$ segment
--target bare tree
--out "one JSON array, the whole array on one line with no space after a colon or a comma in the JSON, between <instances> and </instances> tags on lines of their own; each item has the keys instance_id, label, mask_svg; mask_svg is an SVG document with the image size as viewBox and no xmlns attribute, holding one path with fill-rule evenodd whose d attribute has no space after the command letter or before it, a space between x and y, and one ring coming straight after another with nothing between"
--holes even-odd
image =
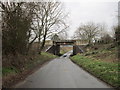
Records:
<instances>
[{"instance_id":1,"label":"bare tree","mask_svg":"<svg viewBox=\"0 0 120 90\"><path fill-rule=\"evenodd\" d=\"M39 46L40 51L39 49L40 53L43 48L44 47L46 38L51 37L54 32L57 33L63 31L64 31L65 27L66 29L66 24L64 20L67 15L66 16L62 10L62 3L60 2L55 2L49 1L51 2L41 2L36 4L37 8L36 6L36 16L34 20L35 22L34 21L33 29L38 39L40 47Z\"/></svg>"},{"instance_id":2,"label":"bare tree","mask_svg":"<svg viewBox=\"0 0 120 90\"><path fill-rule=\"evenodd\" d=\"M75 38L81 39L84 40L88 40L90 45L91 43L92 45L93 40L99 35L100 31L99 25L92 22L88 22L87 24L82 24L75 32Z\"/></svg>"},{"instance_id":3,"label":"bare tree","mask_svg":"<svg viewBox=\"0 0 120 90\"><path fill-rule=\"evenodd\" d=\"M62 30L59 32L58 33L59 36L61 40L67 40L68 38L68 33L69 29L68 31L69 28L67 26L66 28Z\"/></svg>"},{"instance_id":4,"label":"bare tree","mask_svg":"<svg viewBox=\"0 0 120 90\"><path fill-rule=\"evenodd\" d=\"M107 34L103 34L105 35L101 37L100 41L103 41L101 42L107 44L108 43L112 43L113 41L113 39L109 34L105 33Z\"/></svg>"}]
</instances>

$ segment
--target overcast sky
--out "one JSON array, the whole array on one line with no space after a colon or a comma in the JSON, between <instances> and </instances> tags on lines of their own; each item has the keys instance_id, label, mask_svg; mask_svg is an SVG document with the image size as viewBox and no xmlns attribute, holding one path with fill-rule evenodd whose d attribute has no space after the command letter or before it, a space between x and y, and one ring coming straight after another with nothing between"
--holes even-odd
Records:
<instances>
[{"instance_id":1,"label":"overcast sky","mask_svg":"<svg viewBox=\"0 0 120 90\"><path fill-rule=\"evenodd\" d=\"M64 1L64 6L66 11L70 13L69 14L68 22L70 26L69 36L72 36L74 31L78 28L81 23L85 23L91 21L97 23L102 23L106 24L106 27L107 25L109 32L110 30L110 29L112 26L117 24L117 20L118 2L120 0L103 0L105 1L101 0L61 0L62 2Z\"/></svg>"}]
</instances>

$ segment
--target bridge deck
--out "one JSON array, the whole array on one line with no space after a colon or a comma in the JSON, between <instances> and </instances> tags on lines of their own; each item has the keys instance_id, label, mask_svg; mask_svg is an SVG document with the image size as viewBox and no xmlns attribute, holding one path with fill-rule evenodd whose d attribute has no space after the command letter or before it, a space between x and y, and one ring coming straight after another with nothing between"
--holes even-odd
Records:
<instances>
[{"instance_id":1,"label":"bridge deck","mask_svg":"<svg viewBox=\"0 0 120 90\"><path fill-rule=\"evenodd\" d=\"M76 41L74 40L57 40L59 41L54 41L52 42L58 45L71 45L75 44Z\"/></svg>"},{"instance_id":2,"label":"bridge deck","mask_svg":"<svg viewBox=\"0 0 120 90\"><path fill-rule=\"evenodd\" d=\"M52 41L55 42L77 42L74 40L55 40L57 41Z\"/></svg>"}]
</instances>

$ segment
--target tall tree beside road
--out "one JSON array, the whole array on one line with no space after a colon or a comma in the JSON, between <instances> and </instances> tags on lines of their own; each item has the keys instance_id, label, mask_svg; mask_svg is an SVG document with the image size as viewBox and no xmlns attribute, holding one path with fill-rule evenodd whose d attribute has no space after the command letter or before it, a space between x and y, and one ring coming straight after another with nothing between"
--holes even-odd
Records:
<instances>
[{"instance_id":1,"label":"tall tree beside road","mask_svg":"<svg viewBox=\"0 0 120 90\"><path fill-rule=\"evenodd\" d=\"M62 3L60 2L40 2L39 4L38 2L38 7L36 7L37 12L36 14L37 22L36 26L37 24L38 29L35 30L37 30L38 38L40 45L39 49L39 53L41 53L41 51L43 48L44 47L46 38L47 38L53 35L54 32L57 33L62 31L67 27L65 22L64 20L67 15L66 16L62 10Z\"/></svg>"},{"instance_id":2,"label":"tall tree beside road","mask_svg":"<svg viewBox=\"0 0 120 90\"><path fill-rule=\"evenodd\" d=\"M32 5L31 3L27 3L19 2L21 3L11 2L12 3L4 2L0 2L0 7L2 11L1 10L2 14L2 30L3 36L2 34L3 53L6 54L11 53L15 54L17 52L23 54L27 53L27 48L29 43L30 31L31 33L30 29L33 15L33 10Z\"/></svg>"}]
</instances>

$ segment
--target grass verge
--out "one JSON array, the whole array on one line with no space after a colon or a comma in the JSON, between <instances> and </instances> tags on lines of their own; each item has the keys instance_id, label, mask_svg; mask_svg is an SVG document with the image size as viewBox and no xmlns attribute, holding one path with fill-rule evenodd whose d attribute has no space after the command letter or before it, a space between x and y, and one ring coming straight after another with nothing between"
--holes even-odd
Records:
<instances>
[{"instance_id":1,"label":"grass verge","mask_svg":"<svg viewBox=\"0 0 120 90\"><path fill-rule=\"evenodd\" d=\"M35 58L28 63L27 63L25 68L30 69L37 65L37 64L41 64L45 63L45 62L55 58L58 57L54 55L46 52L42 52L41 55L36 56Z\"/></svg>"},{"instance_id":2,"label":"grass verge","mask_svg":"<svg viewBox=\"0 0 120 90\"><path fill-rule=\"evenodd\" d=\"M25 63L25 68L24 66L23 71L26 69L30 69L37 65L38 64L42 64L47 61L51 59L58 57L49 53L43 52L42 51L41 55L37 55L34 59L30 60L28 61L30 62ZM10 74L16 74L21 72L22 71L17 68L13 66L11 67L3 67L2 70L2 75L5 76L9 75Z\"/></svg>"},{"instance_id":3,"label":"grass verge","mask_svg":"<svg viewBox=\"0 0 120 90\"><path fill-rule=\"evenodd\" d=\"M3 79L2 77L3 81L2 79L3 82L2 87L7 88L9 88L16 84L18 82L25 79L28 75L34 72L35 70L40 68L41 66L42 65L46 62L51 60L57 57L57 56L54 55L49 53L43 52L42 51L41 55L37 55L33 58L27 62L26 62L24 66L26 67L22 68L24 67L20 67L23 69L18 69L18 68L13 66L11 67L2 67L2 75Z\"/></svg>"},{"instance_id":4,"label":"grass verge","mask_svg":"<svg viewBox=\"0 0 120 90\"><path fill-rule=\"evenodd\" d=\"M117 87L116 88L120 86L120 79L118 78L119 76L119 72L118 72L120 69L119 67L118 69L118 63L103 62L103 61L98 60L94 60L90 58L88 58L84 56L82 56L78 54L79 55L76 55L72 57L71 56L71 60L77 64L82 67L89 72L95 76L99 78L109 84L113 86L113 87Z\"/></svg>"},{"instance_id":5,"label":"grass verge","mask_svg":"<svg viewBox=\"0 0 120 90\"><path fill-rule=\"evenodd\" d=\"M8 75L13 74L19 73L19 70L17 68L13 67L3 67L2 70L2 75L4 76L8 76L6 75L10 74Z\"/></svg>"}]
</instances>

